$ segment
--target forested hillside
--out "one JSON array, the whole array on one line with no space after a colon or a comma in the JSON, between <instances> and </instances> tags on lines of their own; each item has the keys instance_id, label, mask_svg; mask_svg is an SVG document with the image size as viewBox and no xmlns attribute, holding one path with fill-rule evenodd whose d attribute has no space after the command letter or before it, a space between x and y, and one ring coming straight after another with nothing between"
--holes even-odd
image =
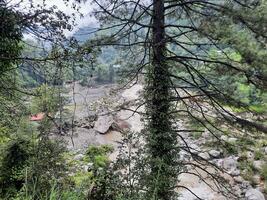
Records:
<instances>
[{"instance_id":1,"label":"forested hillside","mask_svg":"<svg viewBox=\"0 0 267 200\"><path fill-rule=\"evenodd\" d=\"M0 6L0 199L9 200L203 200L265 200L267 196L267 13L267 0L262 0L114 0L105 1L99 0L62 0L55 2L48 0L1 0Z\"/></svg>"}]
</instances>

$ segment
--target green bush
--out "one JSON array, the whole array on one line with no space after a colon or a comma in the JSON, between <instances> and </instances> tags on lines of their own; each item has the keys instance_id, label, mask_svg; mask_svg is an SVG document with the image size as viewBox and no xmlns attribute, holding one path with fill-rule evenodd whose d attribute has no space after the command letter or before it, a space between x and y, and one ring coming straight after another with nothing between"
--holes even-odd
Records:
<instances>
[{"instance_id":1,"label":"green bush","mask_svg":"<svg viewBox=\"0 0 267 200\"><path fill-rule=\"evenodd\" d=\"M74 183L76 187L80 188L84 186L88 186L90 184L93 177L93 173L91 172L79 172L75 174L72 178Z\"/></svg>"},{"instance_id":2,"label":"green bush","mask_svg":"<svg viewBox=\"0 0 267 200\"><path fill-rule=\"evenodd\" d=\"M105 200L114 199L112 198L114 191L110 189L111 185L110 186L113 173L110 172L109 168L109 164L108 153L110 153L113 151L113 147L109 145L104 145L100 146L90 146L87 151L86 154L85 160L86 160L93 163L93 175L91 179L90 188L91 188L88 194L90 200Z\"/></svg>"},{"instance_id":3,"label":"green bush","mask_svg":"<svg viewBox=\"0 0 267 200\"><path fill-rule=\"evenodd\" d=\"M108 165L109 161L107 154L112 152L113 151L113 147L110 145L104 145L100 146L89 146L89 147L86 153L85 161L93 163L95 168L104 167L106 167Z\"/></svg>"},{"instance_id":4,"label":"green bush","mask_svg":"<svg viewBox=\"0 0 267 200\"><path fill-rule=\"evenodd\" d=\"M59 187L63 187L66 179L66 166L63 157L63 153L65 150L64 146L58 142L49 140L48 138L39 138L38 142L34 139L23 138L19 137L9 141L5 148L2 151L2 156L0 164L0 197L6 199L10 199L18 194L16 198L26 197L22 199L41 199L46 197L49 199L59 199L54 197L48 198L53 193L55 183Z\"/></svg>"},{"instance_id":5,"label":"green bush","mask_svg":"<svg viewBox=\"0 0 267 200\"><path fill-rule=\"evenodd\" d=\"M78 190L71 188L65 188L63 191L62 188L55 183L45 195L38 195L38 193L36 191L32 193L29 193L27 192L31 190L31 188L24 187L22 191L18 193L16 197L12 198L12 200L37 200L35 199L42 200L81 200L86 199L84 194L79 190Z\"/></svg>"},{"instance_id":6,"label":"green bush","mask_svg":"<svg viewBox=\"0 0 267 200\"><path fill-rule=\"evenodd\" d=\"M267 164L265 164L262 168L260 172L261 177L266 181L267 181Z\"/></svg>"},{"instance_id":7,"label":"green bush","mask_svg":"<svg viewBox=\"0 0 267 200\"><path fill-rule=\"evenodd\" d=\"M227 144L224 146L224 150L227 155L237 155L238 153L238 147L236 145L232 144Z\"/></svg>"},{"instance_id":8,"label":"green bush","mask_svg":"<svg viewBox=\"0 0 267 200\"><path fill-rule=\"evenodd\" d=\"M35 191L31 191L41 196L48 194L56 183L58 185L63 185L66 178L66 172L67 170L65 162L63 153L65 152L65 148L60 141L53 141L48 138L41 138L38 143L34 150L34 156L31 157L30 161L29 170L27 178L27 183L29 188L34 188L35 186Z\"/></svg>"},{"instance_id":9,"label":"green bush","mask_svg":"<svg viewBox=\"0 0 267 200\"><path fill-rule=\"evenodd\" d=\"M31 156L32 158L33 152L32 154L33 144L28 139L24 138L17 138L8 142L7 146L3 149L2 154L3 155L1 160L0 169L0 194L2 197L8 195L12 196L18 191L21 189L24 183L25 177L25 170L28 165L29 165L29 160Z\"/></svg>"},{"instance_id":10,"label":"green bush","mask_svg":"<svg viewBox=\"0 0 267 200\"><path fill-rule=\"evenodd\" d=\"M9 130L9 128L7 127L1 127L0 125L0 145L4 144L8 142L10 140L8 136Z\"/></svg>"},{"instance_id":11,"label":"green bush","mask_svg":"<svg viewBox=\"0 0 267 200\"><path fill-rule=\"evenodd\" d=\"M249 181L252 185L253 186L255 186L257 184L254 179L254 175L255 175L257 170L253 164L253 162L248 160L246 159L248 158L245 158L239 162L239 167L242 171L242 175L245 180Z\"/></svg>"},{"instance_id":12,"label":"green bush","mask_svg":"<svg viewBox=\"0 0 267 200\"><path fill-rule=\"evenodd\" d=\"M87 157L91 159L95 159L96 156L104 156L108 154L109 153L110 153L114 150L112 146L110 145L103 145L99 146L89 146L86 152Z\"/></svg>"},{"instance_id":13,"label":"green bush","mask_svg":"<svg viewBox=\"0 0 267 200\"><path fill-rule=\"evenodd\" d=\"M103 155L98 155L94 157L94 163L97 168L99 167L103 167L107 166L107 165L109 161L107 156Z\"/></svg>"},{"instance_id":14,"label":"green bush","mask_svg":"<svg viewBox=\"0 0 267 200\"><path fill-rule=\"evenodd\" d=\"M66 190L68 191L63 191L62 195L61 196L61 200L81 200L86 199L86 196L82 191L78 190Z\"/></svg>"},{"instance_id":15,"label":"green bush","mask_svg":"<svg viewBox=\"0 0 267 200\"><path fill-rule=\"evenodd\" d=\"M260 160L264 158L264 155L261 151L257 150L259 151L255 151L255 160Z\"/></svg>"}]
</instances>

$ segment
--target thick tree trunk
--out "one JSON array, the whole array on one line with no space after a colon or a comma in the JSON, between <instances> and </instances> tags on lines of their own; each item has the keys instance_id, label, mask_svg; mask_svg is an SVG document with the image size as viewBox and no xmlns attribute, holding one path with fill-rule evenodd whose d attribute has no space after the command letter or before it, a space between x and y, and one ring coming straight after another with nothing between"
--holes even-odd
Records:
<instances>
[{"instance_id":1,"label":"thick tree trunk","mask_svg":"<svg viewBox=\"0 0 267 200\"><path fill-rule=\"evenodd\" d=\"M149 119L147 141L151 157L151 172L150 176L151 178L149 199L162 200L172 200L173 195L170 189L174 185L176 180L175 176L174 163L175 158L173 154L173 146L176 141L175 136L172 131L169 113L170 113L170 102L169 104L170 91L169 68L165 60L166 47L164 23L164 0L153 0L153 7L154 10L153 15L152 45L152 64L149 73L147 91L148 108L147 108Z\"/></svg>"}]
</instances>

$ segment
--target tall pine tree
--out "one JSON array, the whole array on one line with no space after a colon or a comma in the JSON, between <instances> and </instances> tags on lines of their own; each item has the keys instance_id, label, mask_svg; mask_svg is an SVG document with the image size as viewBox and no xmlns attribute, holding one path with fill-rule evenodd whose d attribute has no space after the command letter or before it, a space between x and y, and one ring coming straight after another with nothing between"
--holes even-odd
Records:
<instances>
[{"instance_id":1,"label":"tall pine tree","mask_svg":"<svg viewBox=\"0 0 267 200\"><path fill-rule=\"evenodd\" d=\"M186 127L180 124L177 125L176 120L187 117L201 125L223 146L226 142L219 138L225 133L218 123L231 127L234 121L236 127L249 127L259 131L266 132L266 127L261 123L237 117L226 105L232 105L247 108L246 103L235 97L222 86L218 84L224 76L236 76L238 80L252 84L257 88L264 91L266 87L266 12L266 1L254 0L202 0L198 1L184 0L175 1L163 0L144 1L138 0L131 1L115 0L104 1L98 0L93 0L97 7L95 14L102 23L99 32L110 29L111 34L101 39L98 45L114 45L122 48L127 56L127 73L133 79L138 79L139 74L144 74L146 78L145 96L146 100L146 120L145 136L149 159L149 167L146 188L147 199L153 199L166 200L175 198L175 189L179 187L176 180L183 166L187 167L188 163L178 162L178 152L182 149L190 153L194 161L190 165L203 170L192 147L188 146L181 133L197 131L192 127ZM217 180L218 185L222 184Z\"/></svg>"}]
</instances>

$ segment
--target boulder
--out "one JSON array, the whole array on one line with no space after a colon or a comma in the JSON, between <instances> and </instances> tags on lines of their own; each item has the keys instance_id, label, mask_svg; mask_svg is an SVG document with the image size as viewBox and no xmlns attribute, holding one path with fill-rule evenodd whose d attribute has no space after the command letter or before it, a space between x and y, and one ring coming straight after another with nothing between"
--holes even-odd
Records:
<instances>
[{"instance_id":1,"label":"boulder","mask_svg":"<svg viewBox=\"0 0 267 200\"><path fill-rule=\"evenodd\" d=\"M216 150L210 150L209 153L210 156L214 158L219 158L221 154L221 152Z\"/></svg>"},{"instance_id":2,"label":"boulder","mask_svg":"<svg viewBox=\"0 0 267 200\"><path fill-rule=\"evenodd\" d=\"M210 159L210 155L206 152L201 152L203 153L199 153L198 156L206 160L209 160Z\"/></svg>"},{"instance_id":3,"label":"boulder","mask_svg":"<svg viewBox=\"0 0 267 200\"><path fill-rule=\"evenodd\" d=\"M237 170L237 167L238 163L236 158L232 156L231 156L229 157L228 157L224 159L223 159L222 163L222 167L230 172L233 172Z\"/></svg>"},{"instance_id":4,"label":"boulder","mask_svg":"<svg viewBox=\"0 0 267 200\"><path fill-rule=\"evenodd\" d=\"M265 162L261 160L257 160L253 162L254 167L258 170L260 171L264 165L265 163Z\"/></svg>"},{"instance_id":5,"label":"boulder","mask_svg":"<svg viewBox=\"0 0 267 200\"><path fill-rule=\"evenodd\" d=\"M251 189L252 188L249 181L244 181L240 184L240 188L245 191Z\"/></svg>"},{"instance_id":6,"label":"boulder","mask_svg":"<svg viewBox=\"0 0 267 200\"><path fill-rule=\"evenodd\" d=\"M189 143L190 152L193 153L198 153L200 151L200 147L197 145L193 143L191 143L190 145Z\"/></svg>"},{"instance_id":7,"label":"boulder","mask_svg":"<svg viewBox=\"0 0 267 200\"><path fill-rule=\"evenodd\" d=\"M225 135L223 135L219 138L224 141L228 141L228 137Z\"/></svg>"},{"instance_id":8,"label":"boulder","mask_svg":"<svg viewBox=\"0 0 267 200\"><path fill-rule=\"evenodd\" d=\"M236 169L234 169L234 170L229 172L230 175L235 176L239 176L240 174L240 170Z\"/></svg>"},{"instance_id":9,"label":"boulder","mask_svg":"<svg viewBox=\"0 0 267 200\"><path fill-rule=\"evenodd\" d=\"M259 190L255 189L250 189L246 191L245 195L245 199L248 200L265 200L265 197L264 196Z\"/></svg>"},{"instance_id":10,"label":"boulder","mask_svg":"<svg viewBox=\"0 0 267 200\"><path fill-rule=\"evenodd\" d=\"M243 183L244 179L240 176L235 176L234 179L235 182L238 183Z\"/></svg>"},{"instance_id":11,"label":"boulder","mask_svg":"<svg viewBox=\"0 0 267 200\"><path fill-rule=\"evenodd\" d=\"M100 133L103 134L107 133L107 132L113 123L114 121L112 116L110 115L102 115L104 116L99 116L97 120L94 125L94 130L95 130Z\"/></svg>"},{"instance_id":12,"label":"boulder","mask_svg":"<svg viewBox=\"0 0 267 200\"><path fill-rule=\"evenodd\" d=\"M253 152L249 151L247 153L247 157L249 160L253 160L254 159L254 155Z\"/></svg>"}]
</instances>

